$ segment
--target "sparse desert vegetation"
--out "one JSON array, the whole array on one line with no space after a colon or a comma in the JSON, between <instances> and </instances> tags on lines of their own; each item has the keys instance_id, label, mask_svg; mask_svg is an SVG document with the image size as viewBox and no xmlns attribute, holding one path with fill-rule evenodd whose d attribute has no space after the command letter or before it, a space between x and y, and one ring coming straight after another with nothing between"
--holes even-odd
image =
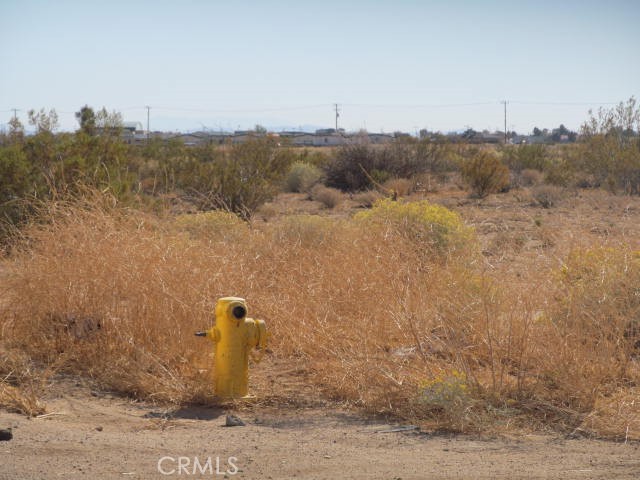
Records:
<instances>
[{"instance_id":1,"label":"sparse desert vegetation","mask_svg":"<svg viewBox=\"0 0 640 480\"><path fill-rule=\"evenodd\" d=\"M614 120L597 120L578 145L489 147L410 140L388 146L350 145L309 157L309 151L278 146L269 138L244 144L188 148L183 145L152 143L142 148L123 145L115 137L43 132L30 138L17 134L4 138L0 153L4 226L0 285L3 293L0 308L0 403L29 415L43 410L38 397L53 374L68 373L93 378L99 385L134 397L177 404L212 401L210 347L192 335L210 324L214 300L220 296L237 295L248 299L252 315L266 320L273 336L267 357L297 365L322 396L372 412L388 414L435 428L464 432L518 429L551 429L617 439L640 438L640 198L638 194L640 143L636 130L618 129ZM255 389L262 397L278 396L254 368ZM516 174L526 181L507 188Z\"/></svg>"}]
</instances>

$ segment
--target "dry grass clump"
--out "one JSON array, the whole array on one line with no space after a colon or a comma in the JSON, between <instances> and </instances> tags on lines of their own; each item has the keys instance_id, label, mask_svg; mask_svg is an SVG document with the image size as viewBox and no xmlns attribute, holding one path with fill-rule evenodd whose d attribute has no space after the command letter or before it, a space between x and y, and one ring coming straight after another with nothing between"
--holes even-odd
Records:
<instances>
[{"instance_id":1,"label":"dry grass clump","mask_svg":"<svg viewBox=\"0 0 640 480\"><path fill-rule=\"evenodd\" d=\"M384 196L376 190L368 190L354 194L353 194L352 198L356 205L360 207L366 208L370 208L374 205L376 201L380 200Z\"/></svg>"},{"instance_id":2,"label":"dry grass clump","mask_svg":"<svg viewBox=\"0 0 640 480\"><path fill-rule=\"evenodd\" d=\"M317 201L321 203L326 207L331 209L334 208L341 203L344 199L344 193L337 189L329 187L320 184L316 184L312 189L311 187L310 196L312 200Z\"/></svg>"},{"instance_id":3,"label":"dry grass clump","mask_svg":"<svg viewBox=\"0 0 640 480\"><path fill-rule=\"evenodd\" d=\"M186 232L193 238L206 239L212 241L233 241L248 233L248 226L246 222L241 219L235 214L227 211L219 210L212 210L212 211L189 214L184 214L176 216L175 221L171 226L178 232Z\"/></svg>"},{"instance_id":4,"label":"dry grass clump","mask_svg":"<svg viewBox=\"0 0 640 480\"><path fill-rule=\"evenodd\" d=\"M288 174L285 180L285 187L287 191L292 192L306 193L310 191L313 186L322 182L324 175L321 169L315 165L296 160L291 166Z\"/></svg>"},{"instance_id":5,"label":"dry grass clump","mask_svg":"<svg viewBox=\"0 0 640 480\"><path fill-rule=\"evenodd\" d=\"M393 192L396 196L405 197L412 193L415 187L415 181L405 178L393 178L386 181L383 185L384 189L390 192Z\"/></svg>"},{"instance_id":6,"label":"dry grass clump","mask_svg":"<svg viewBox=\"0 0 640 480\"><path fill-rule=\"evenodd\" d=\"M622 249L586 257L577 253L567 259L567 268L547 276L539 271L535 291L493 278L485 272L472 235L452 212L419 208L418 220L430 212L451 228L443 234L435 221L425 232L448 239L460 228L468 237L454 256L435 249L425 256L423 235L408 235L403 223L329 219L310 216L283 218L249 227L242 236L211 242L208 230L176 231L175 220L150 218L142 213L99 206L67 205L51 214L48 222L28 228L6 268L6 298L0 318L0 343L7 349L22 352L29 361L92 377L104 386L147 399L172 402L211 401L211 346L192 334L210 325L215 298L234 294L248 299L251 316L265 319L272 334L271 355L306 366L314 374L310 377L327 395L374 412L384 412L458 431L495 429L510 425L550 425L572 431L578 428L608 436L640 438L637 405L630 398L639 378L631 319L638 319L638 256ZM618 412L610 428L601 426L614 410ZM263 386L260 396L278 395ZM387 204L390 215L397 207Z\"/></svg>"},{"instance_id":7,"label":"dry grass clump","mask_svg":"<svg viewBox=\"0 0 640 480\"><path fill-rule=\"evenodd\" d=\"M44 412L44 406L39 398L45 390L45 382L49 372L43 372L36 368L33 363L25 353L19 350L5 350L0 345L0 406L12 411L31 416L35 416Z\"/></svg>"},{"instance_id":8,"label":"dry grass clump","mask_svg":"<svg viewBox=\"0 0 640 480\"><path fill-rule=\"evenodd\" d=\"M557 275L556 301L549 307L548 316L540 320L549 323L554 334L547 339L548 348L558 353L545 362L543 375L549 385L548 398L578 411L588 411L578 427L621 438L631 436L637 439L640 434L640 406L634 397L640 376L640 252L633 252L623 246L576 249L571 252ZM623 426L617 430L614 425Z\"/></svg>"},{"instance_id":9,"label":"dry grass clump","mask_svg":"<svg viewBox=\"0 0 640 480\"><path fill-rule=\"evenodd\" d=\"M565 188L553 185L538 185L533 187L531 191L533 197L539 205L545 208L550 208L556 206L566 195Z\"/></svg>"},{"instance_id":10,"label":"dry grass clump","mask_svg":"<svg viewBox=\"0 0 640 480\"><path fill-rule=\"evenodd\" d=\"M541 171L534 169L525 169L520 172L519 179L522 186L528 187L537 185L541 184L544 180L544 175Z\"/></svg>"}]
</instances>

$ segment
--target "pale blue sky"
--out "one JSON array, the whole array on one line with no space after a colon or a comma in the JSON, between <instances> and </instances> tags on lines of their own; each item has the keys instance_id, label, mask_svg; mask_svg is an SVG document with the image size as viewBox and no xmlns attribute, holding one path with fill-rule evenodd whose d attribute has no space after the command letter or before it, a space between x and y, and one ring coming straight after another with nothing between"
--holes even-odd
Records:
<instances>
[{"instance_id":1,"label":"pale blue sky","mask_svg":"<svg viewBox=\"0 0 640 480\"><path fill-rule=\"evenodd\" d=\"M508 128L527 133L535 126L555 127L560 123L578 129L592 103L616 102L640 95L640 0L528 1L301 1L144 1L0 0L0 124L6 123L15 107L24 121L28 108L57 108L63 129L77 128L73 113L83 105L121 110L125 119L146 122L145 104L151 106L151 129L245 128L260 123L270 126L334 125L333 103L341 104L340 126L352 130L365 127L370 131L425 128L445 131L470 126L477 129L503 129L503 99L508 100Z\"/></svg>"}]
</instances>

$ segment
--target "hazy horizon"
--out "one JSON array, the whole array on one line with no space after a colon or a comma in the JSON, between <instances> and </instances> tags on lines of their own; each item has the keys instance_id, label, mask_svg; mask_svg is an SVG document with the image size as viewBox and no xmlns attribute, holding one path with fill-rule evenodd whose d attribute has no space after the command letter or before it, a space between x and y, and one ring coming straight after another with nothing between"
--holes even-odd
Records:
<instances>
[{"instance_id":1,"label":"hazy horizon","mask_svg":"<svg viewBox=\"0 0 640 480\"><path fill-rule=\"evenodd\" d=\"M444 132L466 128L503 130L503 100L508 101L507 129L528 134L534 127L555 129L560 123L577 131L591 108L606 107L640 94L640 62L634 61L640 37L640 3L632 1L592 2L469 2L365 1L309 3L286 1L250 2L113 2L96 4L74 0L56 2L0 0L0 59L5 68L0 80L0 126L7 124L15 107L22 122L27 125L27 109L56 108L62 130L76 130L75 112L83 105L120 111L126 121L139 121L146 127L146 105L151 106L151 130L237 130L260 124L268 127L335 126L334 103L340 104L339 126L350 131L365 128L371 132L431 130Z\"/></svg>"}]
</instances>

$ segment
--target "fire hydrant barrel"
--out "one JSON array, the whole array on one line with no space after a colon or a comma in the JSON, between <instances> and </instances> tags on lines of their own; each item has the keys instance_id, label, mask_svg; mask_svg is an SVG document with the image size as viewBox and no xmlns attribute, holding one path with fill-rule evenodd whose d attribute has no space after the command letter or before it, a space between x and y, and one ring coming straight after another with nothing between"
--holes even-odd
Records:
<instances>
[{"instance_id":1,"label":"fire hydrant barrel","mask_svg":"<svg viewBox=\"0 0 640 480\"><path fill-rule=\"evenodd\" d=\"M247 317L247 307L244 299L236 297L224 297L217 301L215 309L215 326L207 331L206 336L215 343L215 391L217 396L223 398L240 398L248 395L248 368L249 354L252 349L258 347L264 351L266 347L267 335L265 323L261 320L255 320Z\"/></svg>"}]
</instances>

